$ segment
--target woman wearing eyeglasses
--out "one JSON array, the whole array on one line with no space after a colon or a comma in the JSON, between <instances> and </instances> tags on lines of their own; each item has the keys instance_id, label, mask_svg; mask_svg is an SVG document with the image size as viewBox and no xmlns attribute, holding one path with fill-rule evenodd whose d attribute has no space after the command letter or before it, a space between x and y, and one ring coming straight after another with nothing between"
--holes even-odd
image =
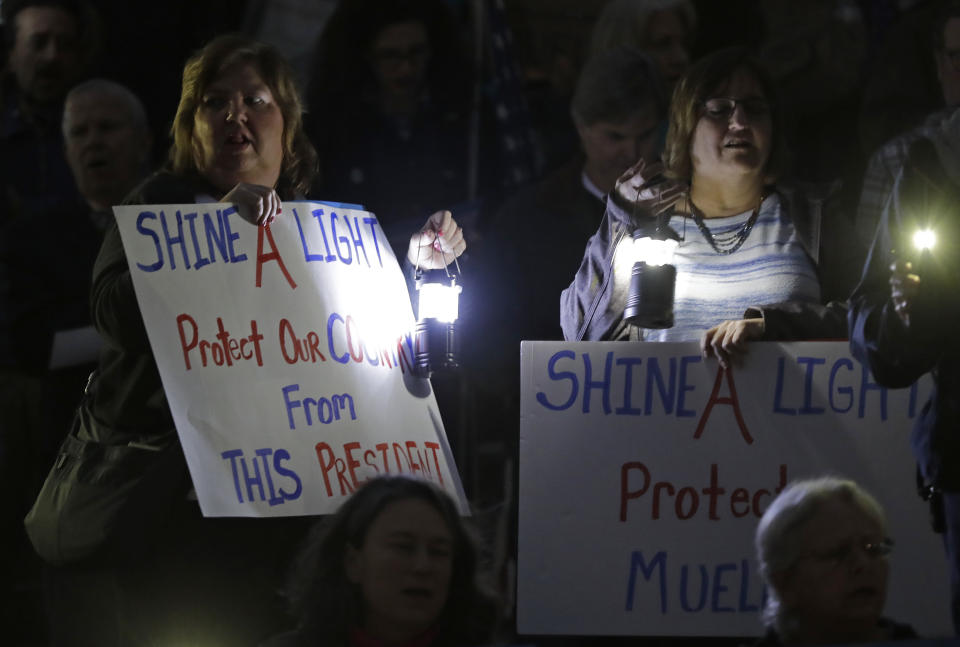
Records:
<instances>
[{"instance_id":1,"label":"woman wearing eyeglasses","mask_svg":"<svg viewBox=\"0 0 960 647\"><path fill-rule=\"evenodd\" d=\"M765 322L761 317L742 319L747 308L756 304L790 303L820 305L821 290L814 258L818 257L816 229L808 220L808 209L791 199L794 194L779 191L775 183L783 166L784 148L771 82L761 66L742 49L732 48L715 52L696 63L678 83L672 100L666 146L662 164L638 164L622 176L609 198L605 219L588 244L584 259L574 281L561 297L561 323L567 340L641 339L651 341L705 341L705 351L711 347L706 334L730 335L737 343L763 335ZM632 232L655 219L679 241L673 262L677 269L673 328L645 329L630 326L623 317L633 260L629 250ZM836 319L838 336L845 336L842 316Z\"/></svg>"},{"instance_id":2,"label":"woman wearing eyeglasses","mask_svg":"<svg viewBox=\"0 0 960 647\"><path fill-rule=\"evenodd\" d=\"M768 632L753 647L773 647L785 645L840 644L884 641L915 638L916 634L911 627L881 617L887 593L888 558L894 543L888 538L884 513L878 502L853 481L825 477L791 483L771 503L758 524L755 537L758 563L768 594L762 617Z\"/></svg>"}]
</instances>

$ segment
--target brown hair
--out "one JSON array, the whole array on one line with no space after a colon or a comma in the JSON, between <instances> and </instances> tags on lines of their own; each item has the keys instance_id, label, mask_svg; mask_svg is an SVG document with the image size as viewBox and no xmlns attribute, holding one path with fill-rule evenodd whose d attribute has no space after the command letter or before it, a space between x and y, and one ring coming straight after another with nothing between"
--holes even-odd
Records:
<instances>
[{"instance_id":1,"label":"brown hair","mask_svg":"<svg viewBox=\"0 0 960 647\"><path fill-rule=\"evenodd\" d=\"M772 137L772 147L766 168L766 182L771 182L785 170L785 146L780 126L783 121L779 114L772 80L760 63L743 48L736 47L723 49L706 56L693 65L676 85L671 102L668 129L663 157L667 177L689 182L692 175L692 164L690 149L694 131L702 115L704 101L709 98L733 78L737 72L743 70L752 76L759 84L771 109Z\"/></svg>"},{"instance_id":2,"label":"brown hair","mask_svg":"<svg viewBox=\"0 0 960 647\"><path fill-rule=\"evenodd\" d=\"M499 610L498 601L481 577L480 546L472 527L462 519L452 498L438 487L424 480L403 475L382 475L367 481L332 515L324 517L315 523L290 569L286 594L292 613L298 617L302 644L348 645L351 629L362 624L364 603L358 587L348 581L343 559L349 546L362 549L368 531L378 516L392 503L412 499L425 501L440 514L453 538L452 565L449 593L437 625L438 634L433 644L440 647L489 644Z\"/></svg>"},{"instance_id":3,"label":"brown hair","mask_svg":"<svg viewBox=\"0 0 960 647\"><path fill-rule=\"evenodd\" d=\"M289 64L274 47L237 34L228 34L213 39L189 59L184 67L180 102L171 129L173 140L169 155L169 161L174 172L180 174L199 173L194 152L194 117L205 91L226 68L241 63L253 64L276 100L284 119L283 142L283 158L277 192L285 199L308 192L317 172L317 154L303 130L302 115L304 110Z\"/></svg>"}]
</instances>

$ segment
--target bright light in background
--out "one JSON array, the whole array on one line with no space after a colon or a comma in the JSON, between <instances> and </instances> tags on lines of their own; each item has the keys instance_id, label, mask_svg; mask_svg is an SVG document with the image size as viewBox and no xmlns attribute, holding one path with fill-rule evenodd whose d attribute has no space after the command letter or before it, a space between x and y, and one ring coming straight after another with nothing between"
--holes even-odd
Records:
<instances>
[{"instance_id":1,"label":"bright light in background","mask_svg":"<svg viewBox=\"0 0 960 647\"><path fill-rule=\"evenodd\" d=\"M658 266L672 263L674 252L678 245L678 241L671 239L656 239L648 237L635 239L633 243L634 262L645 262L649 265Z\"/></svg>"},{"instance_id":2,"label":"bright light in background","mask_svg":"<svg viewBox=\"0 0 960 647\"><path fill-rule=\"evenodd\" d=\"M923 229L916 232L913 237L913 242L916 248L921 251L931 250L935 246L936 240L936 236L933 230L929 229Z\"/></svg>"},{"instance_id":3,"label":"bright light in background","mask_svg":"<svg viewBox=\"0 0 960 647\"><path fill-rule=\"evenodd\" d=\"M419 320L432 318L442 322L449 323L456 321L458 317L458 307L459 297L462 287L457 285L448 285L440 283L423 283L419 288Z\"/></svg>"}]
</instances>

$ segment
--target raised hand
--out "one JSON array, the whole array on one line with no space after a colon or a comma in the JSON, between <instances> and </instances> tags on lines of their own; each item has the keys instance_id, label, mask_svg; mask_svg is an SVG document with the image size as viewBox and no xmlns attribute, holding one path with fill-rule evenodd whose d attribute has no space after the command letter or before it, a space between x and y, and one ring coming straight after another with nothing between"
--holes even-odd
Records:
<instances>
[{"instance_id":1,"label":"raised hand","mask_svg":"<svg viewBox=\"0 0 960 647\"><path fill-rule=\"evenodd\" d=\"M240 182L225 195L221 202L231 203L237 205L239 215L246 221L259 226L268 226L281 211L281 201L275 190L266 186Z\"/></svg>"},{"instance_id":2,"label":"raised hand","mask_svg":"<svg viewBox=\"0 0 960 647\"><path fill-rule=\"evenodd\" d=\"M665 177L663 164L659 162L648 163L642 160L627 170L618 179L610 196L616 204L629 213L644 217L657 216L671 208L675 203L685 195L687 189L684 184Z\"/></svg>"},{"instance_id":3,"label":"raised hand","mask_svg":"<svg viewBox=\"0 0 960 647\"><path fill-rule=\"evenodd\" d=\"M462 229L458 226L450 211L442 210L434 213L428 218L421 230L412 235L408 249L407 258L414 266L429 270L434 269L442 269L452 262L464 252L466 247Z\"/></svg>"}]
</instances>

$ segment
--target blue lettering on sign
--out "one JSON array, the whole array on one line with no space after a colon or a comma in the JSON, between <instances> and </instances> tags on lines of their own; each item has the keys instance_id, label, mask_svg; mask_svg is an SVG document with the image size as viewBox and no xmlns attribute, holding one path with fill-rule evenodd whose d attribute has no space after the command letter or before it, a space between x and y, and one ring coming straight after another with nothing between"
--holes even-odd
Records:
<instances>
[{"instance_id":1,"label":"blue lettering on sign","mask_svg":"<svg viewBox=\"0 0 960 647\"><path fill-rule=\"evenodd\" d=\"M339 218L335 211L330 213L331 234L334 239L334 244L339 258L341 262L347 265L352 264L353 253L349 244L349 238L346 236L337 236L337 223ZM344 220L349 230L349 221L344 219ZM346 251L346 258L344 255L344 248ZM342 248L340 243L343 243Z\"/></svg>"},{"instance_id":2,"label":"blue lettering on sign","mask_svg":"<svg viewBox=\"0 0 960 647\"><path fill-rule=\"evenodd\" d=\"M611 410L610 399L610 390L612 378L613 352L606 353L604 368L604 375L602 380L592 380L593 372L592 365L589 354L585 353L581 355L584 363L584 393L582 407L582 413L590 413L591 393L595 388L601 390L601 398L604 414L609 414Z\"/></svg>"},{"instance_id":3,"label":"blue lettering on sign","mask_svg":"<svg viewBox=\"0 0 960 647\"><path fill-rule=\"evenodd\" d=\"M303 228L298 214L296 208L292 209L294 219L297 225L299 236L304 254L305 262L324 261L326 256L314 253L309 250ZM322 209L313 210L313 216L319 220L323 213ZM320 225L322 232L322 221Z\"/></svg>"},{"instance_id":4,"label":"blue lettering on sign","mask_svg":"<svg viewBox=\"0 0 960 647\"><path fill-rule=\"evenodd\" d=\"M598 356L587 353L581 354L583 369L582 384L575 370L558 370L561 360L577 360L573 350L561 350L552 355L547 362L547 376L552 381L569 381L569 394L563 402L552 402L543 391L535 393L537 402L548 410L561 411L568 409L582 396L581 412L588 415L594 408L593 393L599 391L601 408L604 415L610 414L635 416L653 414L658 400L665 414L674 414L678 417L692 417L697 414L694 410L685 408L687 395L695 390L696 385L688 382L688 367L701 361L699 354L679 357L679 371L676 357L669 358L666 376L659 357L646 358L646 371L640 371L645 358L631 357L618 357L615 361L613 351L604 354L602 368L596 360ZM612 388L615 380L614 364L618 372L622 367L624 387L621 400L614 409L612 401L614 394ZM643 386L637 385L637 380L642 375L646 381ZM638 392L644 394L643 402L636 402ZM594 376L602 371L602 375Z\"/></svg>"},{"instance_id":5,"label":"blue lettering on sign","mask_svg":"<svg viewBox=\"0 0 960 647\"><path fill-rule=\"evenodd\" d=\"M136 227L139 233L152 239L157 259L149 264L137 262L136 266L144 272L155 272L167 265L170 270L177 269L177 255L181 256L183 268L198 270L217 261L217 251L222 262L235 263L247 260L246 254L238 253L234 243L241 237L231 230L228 216L237 213L236 206L217 211L215 217L209 212L202 213L202 231L197 227L201 220L199 212L182 213L177 211L172 219L162 211L157 214L145 210L138 215ZM149 221L159 221L159 230L162 234L155 229L148 226Z\"/></svg>"},{"instance_id":6,"label":"blue lettering on sign","mask_svg":"<svg viewBox=\"0 0 960 647\"><path fill-rule=\"evenodd\" d=\"M853 408L855 400L859 399L857 412L858 418L864 418L868 407L868 395L874 392L879 392L879 408L881 420L886 421L888 417L887 404L887 390L873 381L868 367L861 365L859 377L859 390L850 383L857 379L854 375L855 365L848 357L840 357L834 361L828 373L827 387L829 408L832 412L844 414L849 412ZM818 367L826 365L826 358L797 356L795 360L797 364L804 367L803 376L803 393L801 406L797 407L785 406L785 394L792 393L792 388L787 384L786 365L788 358L782 357L778 358L773 405L773 413L783 415L822 415L827 411L824 406L815 406L813 399L816 392L815 385ZM911 388L908 415L913 418L915 411L917 388L916 382Z\"/></svg>"},{"instance_id":7,"label":"blue lettering on sign","mask_svg":"<svg viewBox=\"0 0 960 647\"><path fill-rule=\"evenodd\" d=\"M173 251L174 245L178 245L181 251L186 269L189 269L191 266L183 236L182 219L181 214L178 210L175 215L176 221L176 235L171 237L165 214L161 211L161 224L166 242L168 257L171 270L177 269Z\"/></svg>"},{"instance_id":8,"label":"blue lettering on sign","mask_svg":"<svg viewBox=\"0 0 960 647\"><path fill-rule=\"evenodd\" d=\"M846 413L852 408L854 399L853 390L852 386L836 386L837 375L841 367L851 372L854 367L852 361L848 358L840 358L831 368L828 385L829 401L830 406L833 411L839 413ZM835 394L846 396L846 401L845 405L838 405L835 399Z\"/></svg>"},{"instance_id":9,"label":"blue lettering on sign","mask_svg":"<svg viewBox=\"0 0 960 647\"><path fill-rule=\"evenodd\" d=\"M348 363L350 358L349 353L345 351L342 355L337 355L334 346L334 342L333 329L334 323L338 322L345 324L344 318L334 311L328 318L327 326L328 348L332 359L342 364Z\"/></svg>"},{"instance_id":10,"label":"blue lettering on sign","mask_svg":"<svg viewBox=\"0 0 960 647\"><path fill-rule=\"evenodd\" d=\"M352 223L350 216L340 215L333 211L328 214L321 208L312 210L311 214L316 221L324 247L325 254L310 248L304 226L299 214L294 207L293 212L305 261L309 262L325 262L329 263L337 261L346 265L360 264L361 258L367 267L371 267L370 257L367 250L368 246L362 235L362 224L369 227L373 247L379 267L383 267L375 226L377 222L376 218L364 217L361 222L360 217L352 217ZM346 227L347 235L337 235L338 226ZM325 216L330 227L330 237L328 237Z\"/></svg>"},{"instance_id":11,"label":"blue lettering on sign","mask_svg":"<svg viewBox=\"0 0 960 647\"><path fill-rule=\"evenodd\" d=\"M218 217L223 223L228 245L230 262L235 263L245 261L247 258L246 254L237 254L233 244L239 239L239 234L231 230L229 216L238 213L237 206L231 206L226 209L217 211Z\"/></svg>"},{"instance_id":12,"label":"blue lettering on sign","mask_svg":"<svg viewBox=\"0 0 960 647\"><path fill-rule=\"evenodd\" d=\"M821 407L816 407L812 406L812 400L814 380L814 366L825 364L825 358L801 357L796 358L797 364L806 365L804 385L804 393L803 406L798 413L802 415L819 414L823 414L825 409Z\"/></svg>"},{"instance_id":13,"label":"blue lettering on sign","mask_svg":"<svg viewBox=\"0 0 960 647\"><path fill-rule=\"evenodd\" d=\"M222 459L230 461L235 492L239 503L261 501L267 501L271 507L299 498L302 491L302 482L295 472L282 464L292 458L286 449L262 448L255 450L253 457L248 459L240 448L221 452ZM295 488L291 493L281 488L277 488L272 473L293 481Z\"/></svg>"},{"instance_id":14,"label":"blue lettering on sign","mask_svg":"<svg viewBox=\"0 0 960 647\"><path fill-rule=\"evenodd\" d=\"M695 410L684 409L686 393L695 390L695 386L687 384L687 368L689 364L700 363L702 358L698 355L694 356L682 356L680 362L680 375L679 379L680 387L679 397L677 403L677 417L692 417L696 415Z\"/></svg>"},{"instance_id":15,"label":"blue lettering on sign","mask_svg":"<svg viewBox=\"0 0 960 647\"><path fill-rule=\"evenodd\" d=\"M775 384L774 407L774 413L789 415L796 415L797 412L795 408L788 408L783 406L782 401L784 389L784 381L785 357L779 357L777 365L777 376Z\"/></svg>"},{"instance_id":16,"label":"blue lettering on sign","mask_svg":"<svg viewBox=\"0 0 960 647\"><path fill-rule=\"evenodd\" d=\"M633 357L623 357L616 360L617 366L626 366L624 381L624 389L623 406L617 408L615 412L618 415L642 415L643 411L641 408L634 408L632 404L633 367L641 365L642 359Z\"/></svg>"},{"instance_id":17,"label":"blue lettering on sign","mask_svg":"<svg viewBox=\"0 0 960 647\"><path fill-rule=\"evenodd\" d=\"M194 268L198 269L210 263L210 259L204 257L201 252L196 229L196 219L198 214L194 212L183 214L183 218L187 221L190 231L191 238L193 243L194 253L195 257Z\"/></svg>"},{"instance_id":18,"label":"blue lettering on sign","mask_svg":"<svg viewBox=\"0 0 960 647\"><path fill-rule=\"evenodd\" d=\"M159 236L152 230L146 228L144 221L148 219L157 220L157 215L151 212L144 211L138 215L136 228L141 235L148 236L153 239L157 255L157 259L154 263L147 265L137 262L136 264L139 269L146 272L153 272L159 270L163 265L163 255L160 243Z\"/></svg>"},{"instance_id":19,"label":"blue lettering on sign","mask_svg":"<svg viewBox=\"0 0 960 647\"><path fill-rule=\"evenodd\" d=\"M357 420L353 397L346 393L324 397L314 398L306 397L301 399L291 398L291 394L298 392L300 388L299 384L290 384L281 389L288 418L289 429L296 430L293 409L301 409L307 426L312 426L315 421L325 426L341 419L341 412L349 409L350 420ZM311 415L311 407L314 413Z\"/></svg>"},{"instance_id":20,"label":"blue lettering on sign","mask_svg":"<svg viewBox=\"0 0 960 647\"><path fill-rule=\"evenodd\" d=\"M639 549L630 552L630 561L625 600L625 611L633 611L637 606L636 592L645 582L653 584L653 591L660 614L666 614L671 607L671 602L679 602L679 608L686 613L714 613L718 614L741 613L754 614L766 604L767 594L765 587L760 587L759 597L750 587L757 581L751 574L750 560L744 558L738 562L727 562L715 564L683 564L670 568L667 551L657 551L649 561ZM670 583L675 583L675 588L671 588ZM739 571L739 578L734 576Z\"/></svg>"},{"instance_id":21,"label":"blue lettering on sign","mask_svg":"<svg viewBox=\"0 0 960 647\"><path fill-rule=\"evenodd\" d=\"M677 391L676 366L676 357L669 357L669 378L665 384L658 357L650 357L647 364L646 403L645 411L648 416L652 413L653 395L653 386L657 387L666 414L672 414Z\"/></svg>"},{"instance_id":22,"label":"blue lettering on sign","mask_svg":"<svg viewBox=\"0 0 960 647\"><path fill-rule=\"evenodd\" d=\"M711 601L712 599L711 611L715 613L727 613L735 611L733 607L721 606L720 599L721 594L727 591L728 587L723 584L723 573L727 571L737 571L737 565L730 563L728 564L718 564L716 567L713 583Z\"/></svg>"},{"instance_id":23,"label":"blue lettering on sign","mask_svg":"<svg viewBox=\"0 0 960 647\"><path fill-rule=\"evenodd\" d=\"M217 209L216 218L216 226L214 225L211 214L207 212L203 213L204 228L207 245L211 262L215 262L216 258L215 249L219 251L220 257L224 262L229 262L229 253L227 235L228 230L221 211Z\"/></svg>"},{"instance_id":24,"label":"blue lettering on sign","mask_svg":"<svg viewBox=\"0 0 960 647\"><path fill-rule=\"evenodd\" d=\"M869 391L879 391L880 395L880 412L882 421L886 421L887 417L887 389L877 384L873 380L869 369L866 365L862 365L861 370L861 379L860 398L858 414L858 418L864 418L866 407L866 396Z\"/></svg>"},{"instance_id":25,"label":"blue lettering on sign","mask_svg":"<svg viewBox=\"0 0 960 647\"><path fill-rule=\"evenodd\" d=\"M568 399L562 404L556 405L550 402L547 397L543 392L537 392L536 399L541 405L551 410L567 410L576 400L579 388L579 384L576 373L569 371L556 371L556 363L562 359L575 360L575 353L570 350L563 350L557 352L549 359L547 368L549 377L551 381L566 380L570 380L571 384L570 395Z\"/></svg>"},{"instance_id":26,"label":"blue lettering on sign","mask_svg":"<svg viewBox=\"0 0 960 647\"><path fill-rule=\"evenodd\" d=\"M626 611L632 611L634 606L634 599L637 583L636 578L638 569L646 581L650 581L654 573L654 569L659 569L659 585L662 615L667 612L667 599L666 566L667 553L663 551L658 551L649 564L645 562L642 551L632 551L631 556L630 570L628 580L626 602Z\"/></svg>"},{"instance_id":27,"label":"blue lettering on sign","mask_svg":"<svg viewBox=\"0 0 960 647\"><path fill-rule=\"evenodd\" d=\"M703 610L706 604L707 592L709 584L709 579L706 566L702 564L698 565L699 578L700 582L698 589L699 593L699 599L696 606L690 606L688 593L689 573L690 565L685 564L681 567L680 588L680 596L681 608L687 612L699 612Z\"/></svg>"}]
</instances>

